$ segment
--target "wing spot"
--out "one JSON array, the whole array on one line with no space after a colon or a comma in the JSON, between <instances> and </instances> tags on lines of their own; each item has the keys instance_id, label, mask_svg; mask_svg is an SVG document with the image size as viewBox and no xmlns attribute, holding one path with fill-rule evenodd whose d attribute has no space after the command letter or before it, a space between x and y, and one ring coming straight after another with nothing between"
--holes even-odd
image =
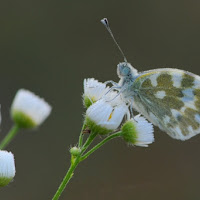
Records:
<instances>
[{"instance_id":1,"label":"wing spot","mask_svg":"<svg viewBox=\"0 0 200 200\"><path fill-rule=\"evenodd\" d=\"M171 114L172 112L173 117L178 119L178 117L180 114L180 112L179 111L175 109L171 109Z\"/></svg>"},{"instance_id":2,"label":"wing spot","mask_svg":"<svg viewBox=\"0 0 200 200\"><path fill-rule=\"evenodd\" d=\"M177 88L180 88L182 80L182 74L180 73L181 74L173 75L172 76L173 86Z\"/></svg>"},{"instance_id":3,"label":"wing spot","mask_svg":"<svg viewBox=\"0 0 200 200\"><path fill-rule=\"evenodd\" d=\"M164 123L167 124L170 122L170 117L166 115L163 120L164 120Z\"/></svg>"},{"instance_id":4,"label":"wing spot","mask_svg":"<svg viewBox=\"0 0 200 200\"><path fill-rule=\"evenodd\" d=\"M194 86L194 82L195 78L194 77L190 75L185 73L183 76L183 78L181 84L182 87L186 88Z\"/></svg>"},{"instance_id":5,"label":"wing spot","mask_svg":"<svg viewBox=\"0 0 200 200\"><path fill-rule=\"evenodd\" d=\"M157 84L157 79L159 75L160 74L154 74L149 77L151 81L152 86L156 87L158 83Z\"/></svg>"},{"instance_id":6,"label":"wing spot","mask_svg":"<svg viewBox=\"0 0 200 200\"><path fill-rule=\"evenodd\" d=\"M181 100L176 97L169 96L165 96L162 101L162 103L167 109L170 108L180 110L184 105L184 104Z\"/></svg>"},{"instance_id":7,"label":"wing spot","mask_svg":"<svg viewBox=\"0 0 200 200\"><path fill-rule=\"evenodd\" d=\"M195 119L195 115L198 114L196 110L189 108L187 108L184 113L185 115L186 117L187 115L188 120L188 124L191 125L194 130L198 129L200 125Z\"/></svg>"},{"instance_id":8,"label":"wing spot","mask_svg":"<svg viewBox=\"0 0 200 200\"><path fill-rule=\"evenodd\" d=\"M171 88L173 84L172 77L170 74L166 73L162 73L160 76L159 75L157 79L158 87L165 87L168 86L166 87Z\"/></svg>"},{"instance_id":9,"label":"wing spot","mask_svg":"<svg viewBox=\"0 0 200 200\"><path fill-rule=\"evenodd\" d=\"M155 95L157 98L162 99L166 96L166 95L165 91L158 91Z\"/></svg>"},{"instance_id":10,"label":"wing spot","mask_svg":"<svg viewBox=\"0 0 200 200\"><path fill-rule=\"evenodd\" d=\"M150 79L148 78L144 80L142 84L142 87L145 88L151 88L152 87L152 83Z\"/></svg>"},{"instance_id":11,"label":"wing spot","mask_svg":"<svg viewBox=\"0 0 200 200\"><path fill-rule=\"evenodd\" d=\"M191 102L186 102L184 103L184 107L194 109L192 110L196 110L197 109L194 101L189 101Z\"/></svg>"},{"instance_id":12,"label":"wing spot","mask_svg":"<svg viewBox=\"0 0 200 200\"><path fill-rule=\"evenodd\" d=\"M182 90L182 92L184 96L183 99L184 97L185 101L193 101L194 99L194 90L192 88L188 88L184 90Z\"/></svg>"},{"instance_id":13,"label":"wing spot","mask_svg":"<svg viewBox=\"0 0 200 200\"><path fill-rule=\"evenodd\" d=\"M182 121L183 117L181 114L178 114L177 116L177 120L180 121Z\"/></svg>"},{"instance_id":14,"label":"wing spot","mask_svg":"<svg viewBox=\"0 0 200 200\"><path fill-rule=\"evenodd\" d=\"M183 114L187 108L187 106L183 106L180 110Z\"/></svg>"},{"instance_id":15,"label":"wing spot","mask_svg":"<svg viewBox=\"0 0 200 200\"><path fill-rule=\"evenodd\" d=\"M195 118L196 122L200 123L200 115L199 114L195 114Z\"/></svg>"}]
</instances>

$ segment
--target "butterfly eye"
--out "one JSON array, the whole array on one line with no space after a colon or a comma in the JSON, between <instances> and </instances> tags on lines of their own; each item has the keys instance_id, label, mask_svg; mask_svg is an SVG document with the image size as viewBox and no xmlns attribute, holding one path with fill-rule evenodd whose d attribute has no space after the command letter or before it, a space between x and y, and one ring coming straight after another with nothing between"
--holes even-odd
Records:
<instances>
[{"instance_id":1,"label":"butterfly eye","mask_svg":"<svg viewBox=\"0 0 200 200\"><path fill-rule=\"evenodd\" d=\"M126 66L125 66L123 70L124 77L125 76L126 76L130 74L130 68Z\"/></svg>"},{"instance_id":2,"label":"butterfly eye","mask_svg":"<svg viewBox=\"0 0 200 200\"><path fill-rule=\"evenodd\" d=\"M118 68L117 73L118 71L118 76L121 76L119 77L124 76L128 76L131 72L131 70L129 66L127 66L127 63L120 63L119 65L118 63Z\"/></svg>"}]
</instances>

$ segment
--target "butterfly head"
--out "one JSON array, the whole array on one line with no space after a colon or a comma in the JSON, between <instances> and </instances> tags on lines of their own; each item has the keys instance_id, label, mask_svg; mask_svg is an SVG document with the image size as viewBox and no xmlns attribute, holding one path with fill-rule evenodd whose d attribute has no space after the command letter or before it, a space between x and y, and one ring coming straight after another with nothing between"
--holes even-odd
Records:
<instances>
[{"instance_id":1,"label":"butterfly head","mask_svg":"<svg viewBox=\"0 0 200 200\"><path fill-rule=\"evenodd\" d=\"M130 63L126 62L121 62L123 63L119 63L117 66L117 73L119 77L119 78L128 77L133 77L137 75L138 74L136 69L132 67Z\"/></svg>"}]
</instances>

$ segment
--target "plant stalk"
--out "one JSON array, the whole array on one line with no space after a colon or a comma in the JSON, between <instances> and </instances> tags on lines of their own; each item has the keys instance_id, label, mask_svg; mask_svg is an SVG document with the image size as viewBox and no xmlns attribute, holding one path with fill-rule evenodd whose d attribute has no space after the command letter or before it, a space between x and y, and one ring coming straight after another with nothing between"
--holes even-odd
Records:
<instances>
[{"instance_id":1,"label":"plant stalk","mask_svg":"<svg viewBox=\"0 0 200 200\"><path fill-rule=\"evenodd\" d=\"M1 142L0 144L0 148L1 150L5 148L13 139L16 135L20 129L20 127L16 124L14 124L14 125L8 133Z\"/></svg>"}]
</instances>

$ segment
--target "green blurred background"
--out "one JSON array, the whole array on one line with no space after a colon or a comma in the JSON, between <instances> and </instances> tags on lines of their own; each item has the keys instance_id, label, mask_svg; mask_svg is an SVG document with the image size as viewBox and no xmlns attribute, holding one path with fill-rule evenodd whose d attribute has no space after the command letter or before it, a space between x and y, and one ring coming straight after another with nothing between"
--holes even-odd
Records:
<instances>
[{"instance_id":1,"label":"green blurred background","mask_svg":"<svg viewBox=\"0 0 200 200\"><path fill-rule=\"evenodd\" d=\"M10 105L16 92L20 88L26 88L45 98L53 107L52 115L48 119L37 131L21 132L6 149L14 153L16 161L16 176L14 182L5 187L0 189L0 200L50 200L54 194L69 166L70 156L68 151L70 146L76 144L83 119L83 109L81 96L83 91L83 78L94 77L101 81L111 80L118 81L116 70L116 65L123 60L113 42L100 21L104 17L108 18L113 31L129 61L140 71L163 67L169 67L180 68L200 75L200 1L160 0L124 0L96 1L92 0L78 1L61 0L57 1L35 0L0 0L0 86L2 118L0 137L1 140L12 125L9 114ZM128 200L169 200L200 200L200 136L197 136L186 142L177 141L172 139L155 127L155 142L149 148L129 147L120 139L115 139L79 165L73 178L60 199L65 200L76 200L80 199L89 200L119 200L123 199Z\"/></svg>"}]
</instances>

